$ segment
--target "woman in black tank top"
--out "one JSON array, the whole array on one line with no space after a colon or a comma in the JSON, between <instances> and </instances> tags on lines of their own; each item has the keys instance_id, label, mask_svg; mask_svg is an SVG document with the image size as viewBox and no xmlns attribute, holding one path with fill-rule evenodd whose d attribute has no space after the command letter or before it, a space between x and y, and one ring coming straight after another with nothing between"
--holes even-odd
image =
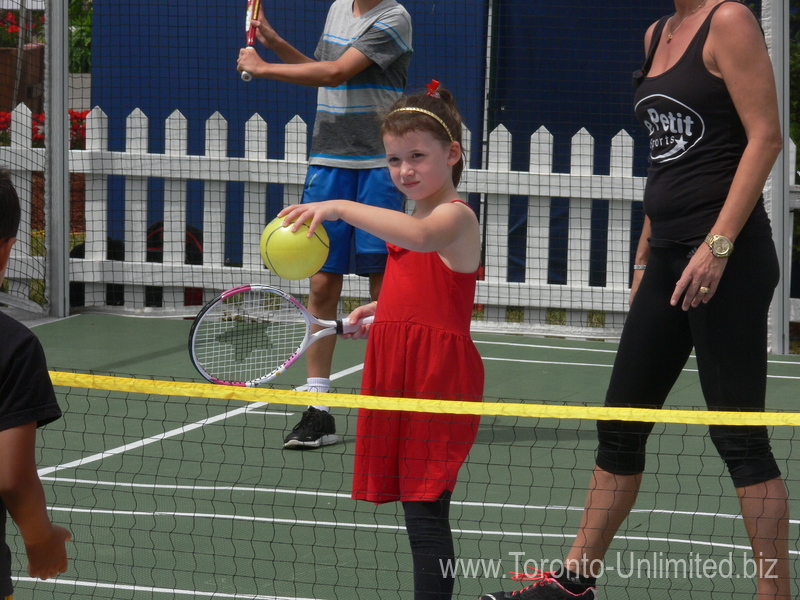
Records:
<instances>
[{"instance_id":1,"label":"woman in black tank top","mask_svg":"<svg viewBox=\"0 0 800 600\"><path fill-rule=\"evenodd\" d=\"M773 73L760 25L746 5L734 0L675 0L675 12L649 27L645 37L646 65L639 75L634 109L650 139L650 163L644 197L645 222L636 255L629 316L626 321L606 397L608 406L661 407L694 348L705 402L711 410L760 411L765 410L768 310L779 275L777 257L761 192L782 145ZM595 577L601 570L608 547L633 506L645 466L645 444L653 424L599 421L597 458L581 526L561 571L536 575L535 583L521 590L483 595L480 600L596 599ZM764 427L746 426L728 427L712 426L709 434L732 476L756 563L759 600L789 600L791 596L788 555L788 497Z\"/></svg>"}]
</instances>

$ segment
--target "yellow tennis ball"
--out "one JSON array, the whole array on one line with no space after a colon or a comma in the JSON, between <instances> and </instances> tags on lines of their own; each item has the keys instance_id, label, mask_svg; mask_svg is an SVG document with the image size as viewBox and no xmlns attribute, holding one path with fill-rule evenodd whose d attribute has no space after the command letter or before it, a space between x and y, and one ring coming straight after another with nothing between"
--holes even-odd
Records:
<instances>
[{"instance_id":1,"label":"yellow tennis ball","mask_svg":"<svg viewBox=\"0 0 800 600\"><path fill-rule=\"evenodd\" d=\"M265 227L260 240L260 250L262 258L267 268L276 275L282 278L290 280L298 280L306 278L319 271L327 259L329 250L329 238L321 224L317 226L313 235L309 239L308 234L309 227L305 223L295 232L291 232L291 226L283 227L284 218L276 218Z\"/></svg>"}]
</instances>

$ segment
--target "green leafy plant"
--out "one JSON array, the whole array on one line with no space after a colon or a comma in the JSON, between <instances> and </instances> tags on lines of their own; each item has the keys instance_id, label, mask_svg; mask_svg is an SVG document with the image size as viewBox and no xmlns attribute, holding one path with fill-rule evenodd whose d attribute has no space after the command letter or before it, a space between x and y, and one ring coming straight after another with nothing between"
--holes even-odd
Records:
<instances>
[{"instance_id":1,"label":"green leafy plant","mask_svg":"<svg viewBox=\"0 0 800 600\"><path fill-rule=\"evenodd\" d=\"M68 61L69 71L73 73L87 73L91 71L92 12L92 0L69 0L68 12L69 16L68 51Z\"/></svg>"}]
</instances>

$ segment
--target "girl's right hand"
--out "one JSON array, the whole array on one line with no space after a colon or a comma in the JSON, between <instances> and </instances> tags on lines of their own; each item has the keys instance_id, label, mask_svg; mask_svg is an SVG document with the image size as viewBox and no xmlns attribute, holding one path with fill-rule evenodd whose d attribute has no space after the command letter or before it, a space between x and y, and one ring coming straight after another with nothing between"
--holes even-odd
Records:
<instances>
[{"instance_id":1,"label":"girl's right hand","mask_svg":"<svg viewBox=\"0 0 800 600\"><path fill-rule=\"evenodd\" d=\"M338 220L338 214L336 201L324 201L322 202L314 202L306 204L299 204L291 205L283 209L278 213L277 217L284 218L284 226L292 225L292 231L297 232L304 222L309 226L308 237L312 237L318 224L327 220Z\"/></svg>"},{"instance_id":2,"label":"girl's right hand","mask_svg":"<svg viewBox=\"0 0 800 600\"><path fill-rule=\"evenodd\" d=\"M377 302L373 302L361 306L352 311L348 317L349 323L354 324L359 320L370 316L374 316L377 306ZM346 334L341 337L347 339L367 339L371 325L372 324L367 324L361 326L357 331L351 334Z\"/></svg>"}]
</instances>

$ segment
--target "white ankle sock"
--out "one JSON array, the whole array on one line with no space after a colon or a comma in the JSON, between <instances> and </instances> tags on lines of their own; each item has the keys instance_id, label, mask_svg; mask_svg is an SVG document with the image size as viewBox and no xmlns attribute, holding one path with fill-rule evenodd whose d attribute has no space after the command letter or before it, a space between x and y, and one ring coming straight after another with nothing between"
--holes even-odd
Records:
<instances>
[{"instance_id":1,"label":"white ankle sock","mask_svg":"<svg viewBox=\"0 0 800 600\"><path fill-rule=\"evenodd\" d=\"M307 391L321 393L327 393L330 389L330 378L310 377L307 380ZM314 408L328 412L328 407L324 406L314 405Z\"/></svg>"}]
</instances>

